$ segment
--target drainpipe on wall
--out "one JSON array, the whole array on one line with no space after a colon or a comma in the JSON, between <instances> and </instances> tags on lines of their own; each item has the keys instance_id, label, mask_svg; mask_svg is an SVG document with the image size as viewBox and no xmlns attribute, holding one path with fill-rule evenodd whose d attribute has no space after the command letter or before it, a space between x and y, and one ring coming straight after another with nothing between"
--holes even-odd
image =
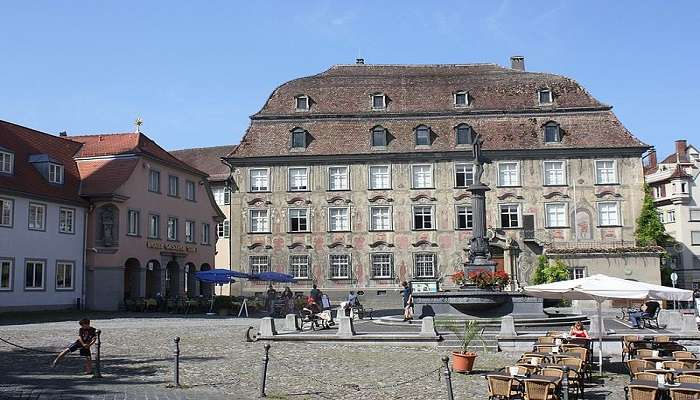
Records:
<instances>
[{"instance_id":1,"label":"drainpipe on wall","mask_svg":"<svg viewBox=\"0 0 700 400\"><path fill-rule=\"evenodd\" d=\"M86 261L87 241L87 225L88 215L92 207L91 203L85 210L83 219L83 236L82 259L82 272L81 295L81 310L87 309L86 300L87 271Z\"/></svg>"},{"instance_id":2,"label":"drainpipe on wall","mask_svg":"<svg viewBox=\"0 0 700 400\"><path fill-rule=\"evenodd\" d=\"M223 158L221 158L222 163L229 167L229 175L225 182L226 188L229 192L229 214L227 219L229 220L229 236L228 240L229 262L229 269L232 269L233 262L232 229L232 221L233 211L232 207L233 199L232 193L233 171L233 167ZM240 291L240 295L243 296L243 283L239 279ZM229 296L233 295L232 294L232 289L229 283Z\"/></svg>"}]
</instances>

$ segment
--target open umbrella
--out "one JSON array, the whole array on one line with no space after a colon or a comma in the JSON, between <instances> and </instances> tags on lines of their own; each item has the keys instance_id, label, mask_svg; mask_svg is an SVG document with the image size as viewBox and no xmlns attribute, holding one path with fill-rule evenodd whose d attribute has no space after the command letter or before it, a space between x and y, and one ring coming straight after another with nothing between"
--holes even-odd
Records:
<instances>
[{"instance_id":1,"label":"open umbrella","mask_svg":"<svg viewBox=\"0 0 700 400\"><path fill-rule=\"evenodd\" d=\"M290 283L296 281L292 275L276 272L261 272L263 273L256 274L252 276L252 279L274 282L286 282Z\"/></svg>"},{"instance_id":2,"label":"open umbrella","mask_svg":"<svg viewBox=\"0 0 700 400\"><path fill-rule=\"evenodd\" d=\"M693 291L657 285L607 276L602 274L599 274L584 278L524 287L524 292L529 295L539 297L553 299L586 300L595 300L597 304L599 339L599 371L602 376L602 337L604 333L601 306L602 302L609 299L663 300L692 301L693 297Z\"/></svg>"},{"instance_id":3,"label":"open umbrella","mask_svg":"<svg viewBox=\"0 0 700 400\"><path fill-rule=\"evenodd\" d=\"M196 273L195 277L202 282L215 284L222 285L226 283L231 283L235 282L234 277L234 272L226 269L215 269L213 270L201 271ZM213 306L215 293L212 290L212 296L210 308L209 313L212 313Z\"/></svg>"},{"instance_id":4,"label":"open umbrella","mask_svg":"<svg viewBox=\"0 0 700 400\"><path fill-rule=\"evenodd\" d=\"M235 278L251 278L252 276L253 275L243 272L236 271L234 270L226 269L226 267L222 267L224 268L218 268L217 271L219 270L223 271L227 271L229 275Z\"/></svg>"}]
</instances>

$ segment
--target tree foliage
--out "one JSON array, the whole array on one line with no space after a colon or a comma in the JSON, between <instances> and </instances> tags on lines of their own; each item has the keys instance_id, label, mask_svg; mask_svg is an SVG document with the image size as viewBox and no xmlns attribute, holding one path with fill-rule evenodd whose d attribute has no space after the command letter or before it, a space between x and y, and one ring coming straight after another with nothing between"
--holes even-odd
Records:
<instances>
[{"instance_id":1,"label":"tree foliage","mask_svg":"<svg viewBox=\"0 0 700 400\"><path fill-rule=\"evenodd\" d=\"M568 268L564 262L558 259L551 263L545 255L538 256L538 265L535 270L533 278L533 284L539 284L550 283L569 279L569 272Z\"/></svg>"},{"instance_id":2,"label":"tree foliage","mask_svg":"<svg viewBox=\"0 0 700 400\"><path fill-rule=\"evenodd\" d=\"M651 246L655 245L662 246L666 245L672 241L665 231L664 225L659 218L657 209L654 203L649 185L645 184L644 188L645 192L643 204L639 217L637 219L637 228L635 234L636 241L638 246Z\"/></svg>"}]
</instances>

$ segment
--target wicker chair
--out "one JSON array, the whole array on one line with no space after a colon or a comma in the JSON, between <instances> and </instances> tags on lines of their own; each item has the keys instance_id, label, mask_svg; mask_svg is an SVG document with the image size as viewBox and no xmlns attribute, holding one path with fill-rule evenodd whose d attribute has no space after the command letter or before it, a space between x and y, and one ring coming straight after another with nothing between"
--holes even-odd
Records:
<instances>
[{"instance_id":1,"label":"wicker chair","mask_svg":"<svg viewBox=\"0 0 700 400\"><path fill-rule=\"evenodd\" d=\"M676 382L681 383L685 383L700 384L700 376L687 374L683 374L678 376L677 375Z\"/></svg>"},{"instance_id":2,"label":"wicker chair","mask_svg":"<svg viewBox=\"0 0 700 400\"><path fill-rule=\"evenodd\" d=\"M556 339L555 337L551 336L542 336L537 338L537 344L547 344L552 345L555 343Z\"/></svg>"},{"instance_id":3,"label":"wicker chair","mask_svg":"<svg viewBox=\"0 0 700 400\"><path fill-rule=\"evenodd\" d=\"M548 380L528 379L524 380L525 388L525 400L552 400L558 398L555 393L556 385Z\"/></svg>"},{"instance_id":4,"label":"wicker chair","mask_svg":"<svg viewBox=\"0 0 700 400\"><path fill-rule=\"evenodd\" d=\"M567 366L569 367L569 371L568 375L570 388L573 388L577 390L577 394L583 397L584 384L583 379L584 375L583 360L576 358L572 357L562 358L556 361L558 365Z\"/></svg>"},{"instance_id":5,"label":"wicker chair","mask_svg":"<svg viewBox=\"0 0 700 400\"><path fill-rule=\"evenodd\" d=\"M590 360L590 353L587 348L581 347L575 346L577 347L571 347L566 349L567 353L575 354L577 358L581 359L583 362L583 370L585 375L588 376L590 382L592 380L592 376Z\"/></svg>"},{"instance_id":6,"label":"wicker chair","mask_svg":"<svg viewBox=\"0 0 700 400\"><path fill-rule=\"evenodd\" d=\"M628 370L630 376L634 376L635 373L642 372L646 370L652 369L656 368L655 367L654 363L645 360L637 359L632 359L625 362L627 366Z\"/></svg>"},{"instance_id":7,"label":"wicker chair","mask_svg":"<svg viewBox=\"0 0 700 400\"><path fill-rule=\"evenodd\" d=\"M700 389L678 388L670 388L670 394L671 400L695 400L700 399Z\"/></svg>"},{"instance_id":8,"label":"wicker chair","mask_svg":"<svg viewBox=\"0 0 700 400\"><path fill-rule=\"evenodd\" d=\"M634 373L634 379L637 380L648 381L652 381L656 382L657 380L657 374L652 372L636 372L638 373Z\"/></svg>"},{"instance_id":9,"label":"wicker chair","mask_svg":"<svg viewBox=\"0 0 700 400\"><path fill-rule=\"evenodd\" d=\"M513 391L514 386L516 389L519 385L514 379L498 375L487 375L486 377L488 384L489 400L509 400L518 395L517 391Z\"/></svg>"},{"instance_id":10,"label":"wicker chair","mask_svg":"<svg viewBox=\"0 0 700 400\"><path fill-rule=\"evenodd\" d=\"M557 337L561 336L562 332L558 331L548 331L546 334L546 336L550 336Z\"/></svg>"},{"instance_id":11,"label":"wicker chair","mask_svg":"<svg viewBox=\"0 0 700 400\"><path fill-rule=\"evenodd\" d=\"M539 374L544 376L553 377L557 377L558 379L557 383L555 384L559 385L563 379L564 377L564 372L562 369L554 368L550 368L552 367L548 368L543 368L540 372Z\"/></svg>"},{"instance_id":12,"label":"wicker chair","mask_svg":"<svg viewBox=\"0 0 700 400\"><path fill-rule=\"evenodd\" d=\"M684 368L689 369L697 369L700 362L700 360L694 359L676 359L676 361L678 361L683 362L684 366Z\"/></svg>"},{"instance_id":13,"label":"wicker chair","mask_svg":"<svg viewBox=\"0 0 700 400\"><path fill-rule=\"evenodd\" d=\"M685 366L684 362L680 361L665 361L664 360L663 365L665 369L681 369L685 367Z\"/></svg>"},{"instance_id":14,"label":"wicker chair","mask_svg":"<svg viewBox=\"0 0 700 400\"><path fill-rule=\"evenodd\" d=\"M625 360L625 354L628 358L632 358L636 353L634 348L631 342L640 340L639 336L633 335L626 335L621 338L622 348L622 352L621 356L622 358L622 362L626 361Z\"/></svg>"},{"instance_id":15,"label":"wicker chair","mask_svg":"<svg viewBox=\"0 0 700 400\"><path fill-rule=\"evenodd\" d=\"M666 335L660 335L655 337L654 336L654 341L657 342L670 342L670 336Z\"/></svg>"},{"instance_id":16,"label":"wicker chair","mask_svg":"<svg viewBox=\"0 0 700 400\"><path fill-rule=\"evenodd\" d=\"M647 386L635 385L628 385L627 387L629 400L657 400L659 392L657 388Z\"/></svg>"},{"instance_id":17,"label":"wicker chair","mask_svg":"<svg viewBox=\"0 0 700 400\"><path fill-rule=\"evenodd\" d=\"M550 353L553 352L553 345L541 345L537 344L539 345L534 345L533 347L536 352L546 353Z\"/></svg>"},{"instance_id":18,"label":"wicker chair","mask_svg":"<svg viewBox=\"0 0 700 400\"><path fill-rule=\"evenodd\" d=\"M656 351L649 349L638 349L637 352L637 358L655 357L654 352Z\"/></svg>"}]
</instances>

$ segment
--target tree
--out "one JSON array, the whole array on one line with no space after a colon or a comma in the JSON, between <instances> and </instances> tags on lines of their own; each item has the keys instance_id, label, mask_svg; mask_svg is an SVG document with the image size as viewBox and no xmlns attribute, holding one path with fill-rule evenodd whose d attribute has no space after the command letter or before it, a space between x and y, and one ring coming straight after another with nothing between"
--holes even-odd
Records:
<instances>
[{"instance_id":1,"label":"tree","mask_svg":"<svg viewBox=\"0 0 700 400\"><path fill-rule=\"evenodd\" d=\"M649 185L645 184L644 188L645 194L642 208L639 216L637 219L637 228L635 234L636 241L638 246L663 246L668 244L672 241L669 235L666 234L664 226L659 218L657 209L654 203Z\"/></svg>"},{"instance_id":2,"label":"tree","mask_svg":"<svg viewBox=\"0 0 700 400\"><path fill-rule=\"evenodd\" d=\"M551 263L545 255L541 255L538 259L538 265L534 273L533 279L533 283L536 284L550 283L569 279L569 272L568 268L564 262L558 259Z\"/></svg>"}]
</instances>

